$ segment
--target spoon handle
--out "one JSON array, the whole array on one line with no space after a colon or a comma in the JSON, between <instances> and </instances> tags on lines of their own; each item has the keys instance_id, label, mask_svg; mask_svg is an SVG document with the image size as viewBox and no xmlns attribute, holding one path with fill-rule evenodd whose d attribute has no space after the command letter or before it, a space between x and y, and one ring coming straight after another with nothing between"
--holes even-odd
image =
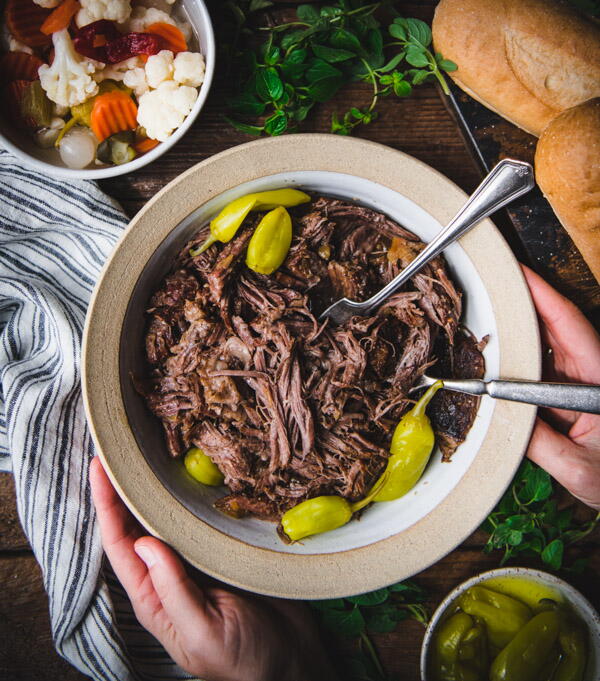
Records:
<instances>
[{"instance_id":1,"label":"spoon handle","mask_svg":"<svg viewBox=\"0 0 600 681\"><path fill-rule=\"evenodd\" d=\"M595 414L600 414L600 385L551 383L510 380L497 380L483 381L474 379L456 380L449 379L444 381L444 388L455 391L481 395L487 394L495 398L532 404L542 407L549 407Z\"/></svg>"},{"instance_id":2,"label":"spoon handle","mask_svg":"<svg viewBox=\"0 0 600 681\"><path fill-rule=\"evenodd\" d=\"M442 229L420 254L400 273L389 283L364 304L365 311L377 307L398 289L428 262L438 255L453 242L462 236L484 218L530 190L534 185L533 167L528 163L510 159L505 159L496 165L477 188L457 214L446 227Z\"/></svg>"}]
</instances>

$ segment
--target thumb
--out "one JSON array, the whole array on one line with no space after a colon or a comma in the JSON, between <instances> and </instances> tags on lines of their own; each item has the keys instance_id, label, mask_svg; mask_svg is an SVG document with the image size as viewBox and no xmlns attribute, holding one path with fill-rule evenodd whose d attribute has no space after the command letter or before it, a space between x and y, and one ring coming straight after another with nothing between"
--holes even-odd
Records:
<instances>
[{"instance_id":1,"label":"thumb","mask_svg":"<svg viewBox=\"0 0 600 681\"><path fill-rule=\"evenodd\" d=\"M152 537L145 536L136 541L134 547L137 554L146 564L155 591L166 613L176 629L183 633L190 627L190 619L194 617L205 617L207 604L204 594L198 586L190 579L182 562L175 552L161 541Z\"/></svg>"},{"instance_id":2,"label":"thumb","mask_svg":"<svg viewBox=\"0 0 600 681\"><path fill-rule=\"evenodd\" d=\"M564 435L556 431L547 423L538 417L528 448L527 456L540 466L556 480L573 494L578 497L579 480L578 479L581 466L580 446Z\"/></svg>"}]
</instances>

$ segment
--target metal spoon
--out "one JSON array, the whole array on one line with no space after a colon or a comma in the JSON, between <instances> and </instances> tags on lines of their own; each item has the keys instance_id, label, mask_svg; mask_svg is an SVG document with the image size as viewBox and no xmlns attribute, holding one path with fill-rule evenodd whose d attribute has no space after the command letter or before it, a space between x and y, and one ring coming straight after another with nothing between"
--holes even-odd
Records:
<instances>
[{"instance_id":1,"label":"metal spoon","mask_svg":"<svg viewBox=\"0 0 600 681\"><path fill-rule=\"evenodd\" d=\"M426 247L408 266L380 291L364 302L358 302L343 298L335 302L322 313L319 319L323 320L328 317L337 324L341 324L356 315L366 316L395 292L422 267L439 254L448 246L463 235L484 218L533 188L535 182L532 166L528 163L510 159L505 159L496 165L486 177L454 218Z\"/></svg>"},{"instance_id":2,"label":"metal spoon","mask_svg":"<svg viewBox=\"0 0 600 681\"><path fill-rule=\"evenodd\" d=\"M550 407L596 414L600 414L600 386L596 385L554 383L518 380L491 380L487 381L475 379L442 379L444 389L475 395L489 395L494 398L532 404L542 407ZM410 389L409 393L421 388L430 386L439 379L423 375L419 381Z\"/></svg>"}]
</instances>

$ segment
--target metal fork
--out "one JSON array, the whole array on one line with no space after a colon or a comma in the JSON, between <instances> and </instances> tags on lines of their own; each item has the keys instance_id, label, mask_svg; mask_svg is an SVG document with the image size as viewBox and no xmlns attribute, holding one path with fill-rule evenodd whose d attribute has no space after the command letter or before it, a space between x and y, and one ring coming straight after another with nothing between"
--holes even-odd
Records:
<instances>
[{"instance_id":1,"label":"metal fork","mask_svg":"<svg viewBox=\"0 0 600 681\"><path fill-rule=\"evenodd\" d=\"M532 165L528 163L510 159L505 159L496 165L477 188L455 217L451 221L408 266L380 291L364 302L358 302L343 298L332 304L318 317L321 321L328 317L337 324L341 324L356 315L366 316L370 313L396 291L425 265L484 218L530 190L535 185Z\"/></svg>"},{"instance_id":2,"label":"metal fork","mask_svg":"<svg viewBox=\"0 0 600 681\"><path fill-rule=\"evenodd\" d=\"M542 407L549 407L595 414L600 414L600 385L554 383L518 380L491 380L487 381L475 379L440 379L423 375L419 381L408 391L410 393L421 388L430 386L438 380L442 380L444 389L475 395L489 395L495 398L532 404Z\"/></svg>"}]
</instances>

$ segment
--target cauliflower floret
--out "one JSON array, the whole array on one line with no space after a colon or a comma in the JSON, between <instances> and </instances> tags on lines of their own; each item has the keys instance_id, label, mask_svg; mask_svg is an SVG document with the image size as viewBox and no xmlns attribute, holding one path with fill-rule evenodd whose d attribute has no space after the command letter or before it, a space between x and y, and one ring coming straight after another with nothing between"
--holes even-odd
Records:
<instances>
[{"instance_id":1,"label":"cauliflower floret","mask_svg":"<svg viewBox=\"0 0 600 681\"><path fill-rule=\"evenodd\" d=\"M160 52L149 57L145 66L146 77L148 85L152 88L157 88L163 81L172 80L174 71L174 59L173 52L168 50L161 50Z\"/></svg>"},{"instance_id":2,"label":"cauliflower floret","mask_svg":"<svg viewBox=\"0 0 600 681\"><path fill-rule=\"evenodd\" d=\"M49 9L54 8L58 6L62 0L34 0L35 3L41 7Z\"/></svg>"},{"instance_id":3,"label":"cauliflower floret","mask_svg":"<svg viewBox=\"0 0 600 681\"><path fill-rule=\"evenodd\" d=\"M123 78L123 84L132 89L138 98L149 90L149 86L146 77L146 71L142 66L137 68L134 68L126 72Z\"/></svg>"},{"instance_id":4,"label":"cauliflower floret","mask_svg":"<svg viewBox=\"0 0 600 681\"><path fill-rule=\"evenodd\" d=\"M78 27L85 26L98 20L104 19L114 21L121 23L126 22L132 12L131 7L130 0L80 0L81 7L76 16L76 22Z\"/></svg>"},{"instance_id":5,"label":"cauliflower floret","mask_svg":"<svg viewBox=\"0 0 600 681\"><path fill-rule=\"evenodd\" d=\"M136 68L143 67L143 59L139 56L134 56L115 64L110 64L96 71L93 77L99 83L107 79L111 79L119 82L123 81L128 71Z\"/></svg>"},{"instance_id":6,"label":"cauliflower floret","mask_svg":"<svg viewBox=\"0 0 600 681\"><path fill-rule=\"evenodd\" d=\"M145 7L150 8L155 8L170 14L172 10L172 6L175 0L137 0L136 5Z\"/></svg>"},{"instance_id":7,"label":"cauliflower floret","mask_svg":"<svg viewBox=\"0 0 600 681\"><path fill-rule=\"evenodd\" d=\"M91 76L96 71L96 63L81 56L75 51L67 28L63 29L52 34L55 53L53 65L42 65L38 72L42 87L51 101L61 105L70 107L83 103L98 92L98 85Z\"/></svg>"},{"instance_id":8,"label":"cauliflower floret","mask_svg":"<svg viewBox=\"0 0 600 681\"><path fill-rule=\"evenodd\" d=\"M191 39L192 31L189 23L185 22L178 22L171 16L164 11L151 7L137 6L132 9L131 15L127 24L127 30L131 32L144 32L148 26L154 23L161 22L170 24L178 27L182 32L187 42Z\"/></svg>"},{"instance_id":9,"label":"cauliflower floret","mask_svg":"<svg viewBox=\"0 0 600 681\"><path fill-rule=\"evenodd\" d=\"M190 52L179 52L174 60L174 72L173 79L180 84L193 87L197 87L201 85L204 79L205 69L205 63L202 54Z\"/></svg>"},{"instance_id":10,"label":"cauliflower floret","mask_svg":"<svg viewBox=\"0 0 600 681\"><path fill-rule=\"evenodd\" d=\"M179 85L170 79L160 84L158 88L143 95L139 98L137 120L140 125L145 128L148 137L161 141L165 141L175 129L180 126L193 107L198 95L197 90L192 87Z\"/></svg>"}]
</instances>

